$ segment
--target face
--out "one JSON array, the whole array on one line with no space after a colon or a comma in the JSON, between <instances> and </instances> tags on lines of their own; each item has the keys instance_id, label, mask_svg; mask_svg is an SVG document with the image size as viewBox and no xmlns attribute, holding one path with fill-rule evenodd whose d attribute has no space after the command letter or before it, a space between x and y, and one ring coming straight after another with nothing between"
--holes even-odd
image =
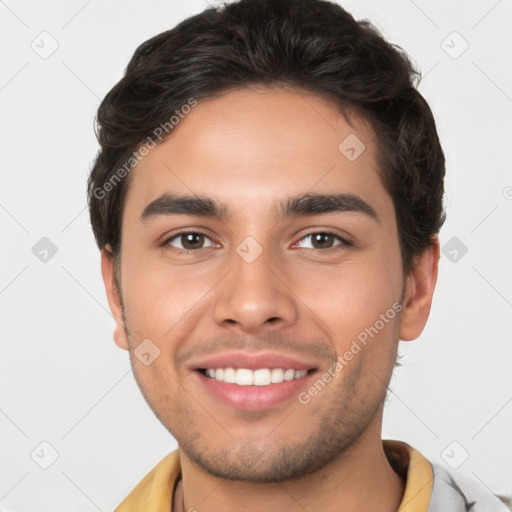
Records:
<instances>
[{"instance_id":1,"label":"face","mask_svg":"<svg viewBox=\"0 0 512 512\"><path fill-rule=\"evenodd\" d=\"M120 282L124 313L112 282L112 261L103 251L103 273L111 307L119 323L115 336L117 345L129 350L135 378L151 409L177 440L182 455L210 474L228 479L265 482L297 477L328 464L352 446L380 435L383 401L392 371L404 315L413 315L401 299L414 291L403 275L393 202L378 177L375 136L363 118L351 115L351 126L327 99L306 93L264 88L238 89L198 103L166 141L152 150L132 172L123 212ZM424 313L405 322L421 330L426 319Z\"/></svg>"}]
</instances>

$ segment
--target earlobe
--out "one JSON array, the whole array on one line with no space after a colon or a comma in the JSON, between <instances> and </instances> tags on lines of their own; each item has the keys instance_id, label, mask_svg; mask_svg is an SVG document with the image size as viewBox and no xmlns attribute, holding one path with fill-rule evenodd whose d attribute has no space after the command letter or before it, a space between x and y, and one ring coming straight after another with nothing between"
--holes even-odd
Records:
<instances>
[{"instance_id":1,"label":"earlobe","mask_svg":"<svg viewBox=\"0 0 512 512\"><path fill-rule=\"evenodd\" d=\"M419 337L425 326L429 316L434 291L437 280L438 272L438 265L440 253L439 241L437 235L431 238L431 243L423 253L415 257L412 268L407 277L401 317L400 330L400 340L406 341L410 341Z\"/></svg>"},{"instance_id":2,"label":"earlobe","mask_svg":"<svg viewBox=\"0 0 512 512\"><path fill-rule=\"evenodd\" d=\"M114 334L114 341L121 349L129 350L129 347L126 330L124 323L120 295L115 282L113 264L113 258L110 246L107 244L101 251L101 270L110 310L115 321Z\"/></svg>"}]
</instances>

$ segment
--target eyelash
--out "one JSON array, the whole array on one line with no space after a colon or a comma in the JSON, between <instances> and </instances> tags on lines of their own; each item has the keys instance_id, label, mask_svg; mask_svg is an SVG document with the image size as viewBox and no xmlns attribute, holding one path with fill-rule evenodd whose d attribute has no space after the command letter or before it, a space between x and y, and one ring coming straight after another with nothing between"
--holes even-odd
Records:
<instances>
[{"instance_id":1,"label":"eyelash","mask_svg":"<svg viewBox=\"0 0 512 512\"><path fill-rule=\"evenodd\" d=\"M321 230L308 233L299 239L299 242L312 235L319 234L331 235L339 241L342 242L338 245L327 249L315 249L324 253L329 253L337 250L343 247L349 247L353 245L351 242L341 237L335 232L327 230ZM199 230L193 231L182 231L166 239L161 245L162 247L166 247L171 241L177 239L186 234L195 234L202 235L211 240L209 236L204 232ZM203 248L197 249L180 249L172 248L172 250L178 254L193 254L206 248Z\"/></svg>"}]
</instances>

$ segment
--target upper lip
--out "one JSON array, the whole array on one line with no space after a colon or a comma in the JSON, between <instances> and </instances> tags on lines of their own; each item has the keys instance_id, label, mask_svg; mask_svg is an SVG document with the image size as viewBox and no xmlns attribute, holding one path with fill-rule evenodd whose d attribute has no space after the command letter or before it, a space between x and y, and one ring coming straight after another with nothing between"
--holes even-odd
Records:
<instances>
[{"instance_id":1,"label":"upper lip","mask_svg":"<svg viewBox=\"0 0 512 512\"><path fill-rule=\"evenodd\" d=\"M231 351L195 358L189 362L189 366L194 370L205 369L228 368L242 368L254 370L266 368L271 369L281 368L284 369L309 370L318 368L317 362L279 353L267 351L247 352L249 351Z\"/></svg>"}]
</instances>

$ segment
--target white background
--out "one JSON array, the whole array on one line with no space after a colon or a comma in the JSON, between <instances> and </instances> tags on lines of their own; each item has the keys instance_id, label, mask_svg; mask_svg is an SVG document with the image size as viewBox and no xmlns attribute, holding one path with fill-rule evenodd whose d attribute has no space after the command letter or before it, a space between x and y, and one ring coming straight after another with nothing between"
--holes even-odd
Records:
<instances>
[{"instance_id":1,"label":"white background","mask_svg":"<svg viewBox=\"0 0 512 512\"><path fill-rule=\"evenodd\" d=\"M0 306L1 351L0 426L2 439L0 501L1 511L81 511L112 510L159 460L177 445L146 405L133 379L127 353L117 348L112 339L113 326L101 279L98 251L90 228L86 206L86 179L97 147L92 124L100 100L119 79L135 48L143 41L207 7L205 0L17 1L0 1L0 111L0 204L1 226ZM441 233L442 246L456 236L469 250L454 263L444 254L430 321L419 340L401 344L403 367L395 372L385 413L383 437L405 440L434 462L447 465L440 454L455 440L447 452L454 460L469 455L458 471L472 475L496 492L512 494L512 346L511 339L512 279L511 266L512 188L511 164L512 108L511 34L512 4L511 0L455 1L351 1L342 3L357 18L367 18L411 55L424 76L419 88L433 109L447 161L446 200L448 219ZM44 30L58 42L58 50L44 60L30 46ZM47 237L57 246L57 254L44 264L31 251L40 238ZM52 448L38 446L46 440L59 456L48 469L42 469L30 455L35 449L41 463L50 462ZM470 45L457 59L464 40Z\"/></svg>"}]
</instances>

